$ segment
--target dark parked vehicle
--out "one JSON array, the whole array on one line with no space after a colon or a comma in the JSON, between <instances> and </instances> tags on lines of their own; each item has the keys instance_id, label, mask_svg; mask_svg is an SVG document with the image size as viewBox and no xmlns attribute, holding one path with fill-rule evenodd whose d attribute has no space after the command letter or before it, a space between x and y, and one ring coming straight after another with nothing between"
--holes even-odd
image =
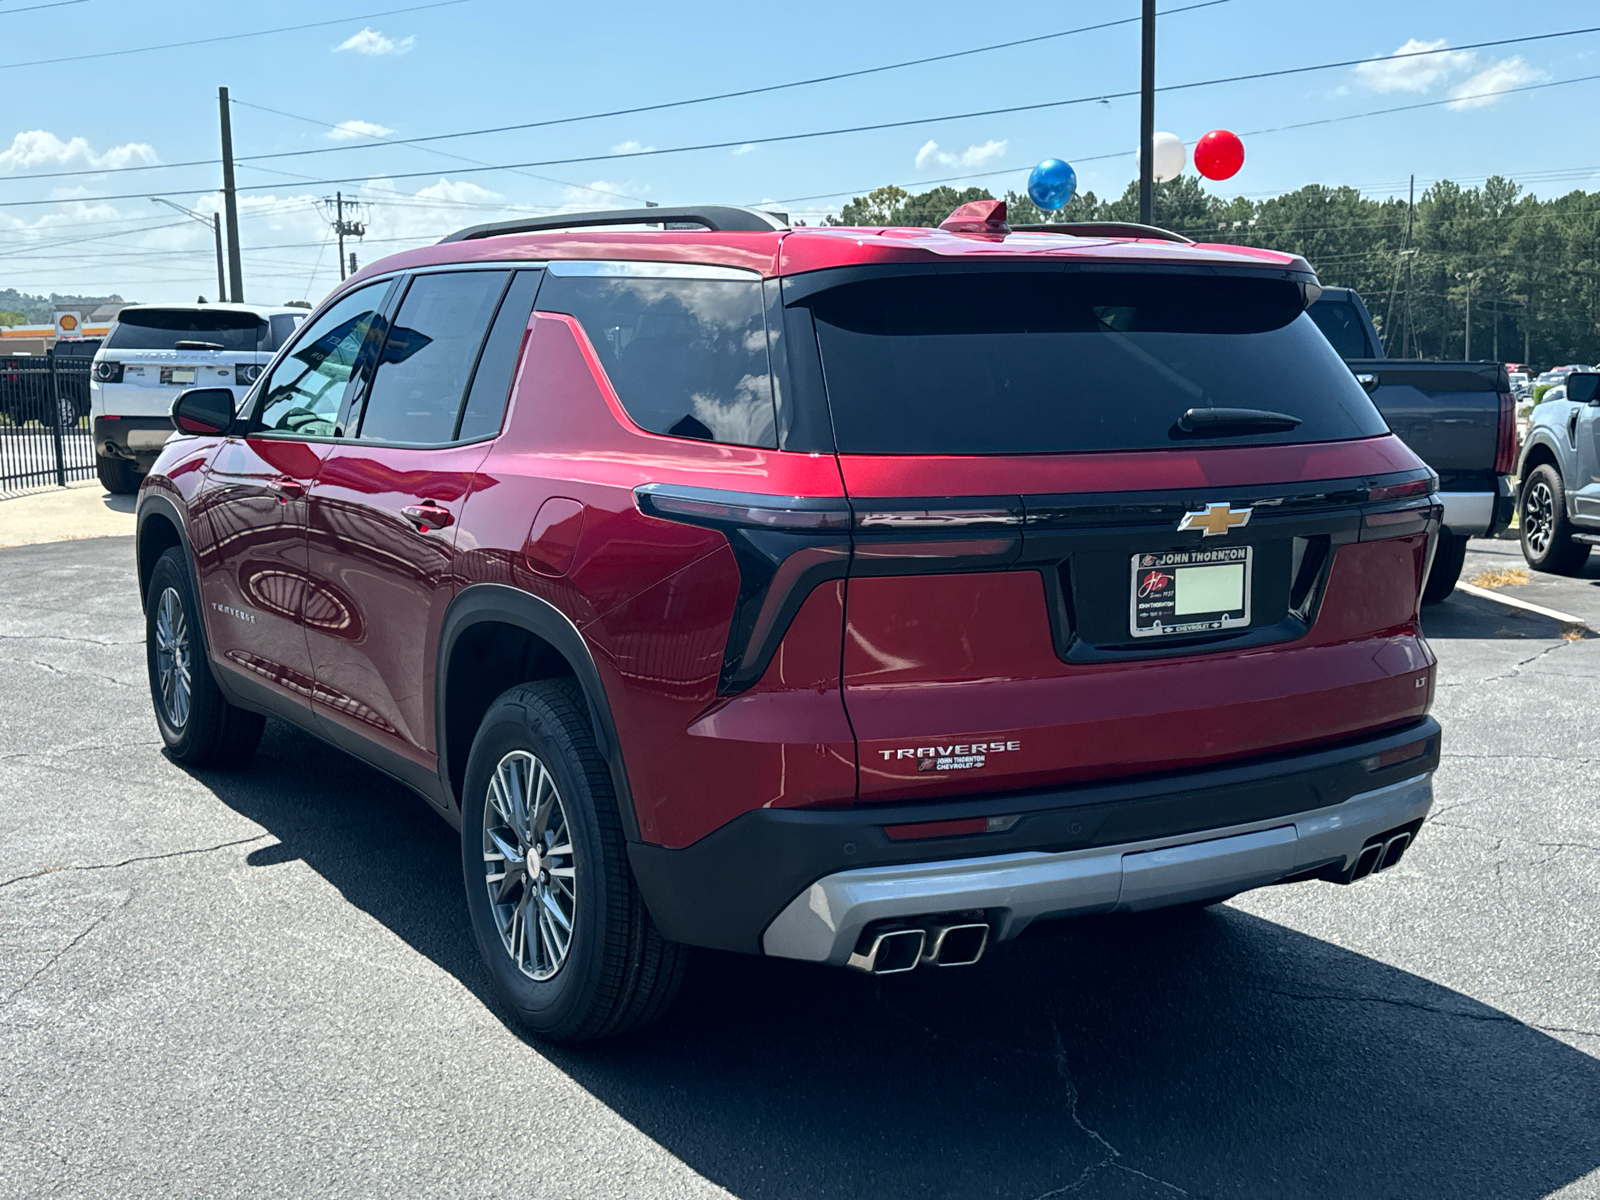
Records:
<instances>
[{"instance_id":1,"label":"dark parked vehicle","mask_svg":"<svg viewBox=\"0 0 1600 1200\"><path fill-rule=\"evenodd\" d=\"M1539 571L1570 575L1578 573L1588 561L1592 547L1600 543L1600 372L1573 372L1566 375L1564 387L1552 390L1532 412L1519 466L1519 528L1522 553L1530 566Z\"/></svg>"},{"instance_id":2,"label":"dark parked vehicle","mask_svg":"<svg viewBox=\"0 0 1600 1200\"><path fill-rule=\"evenodd\" d=\"M1388 359L1360 295L1348 288L1325 288L1309 313L1370 394L1391 430L1439 474L1445 524L1422 598L1429 603L1448 596L1459 580L1469 536L1491 536L1508 527L1515 503L1511 477L1518 459L1515 405L1505 365L1493 362L1436 362Z\"/></svg>"},{"instance_id":3,"label":"dark parked vehicle","mask_svg":"<svg viewBox=\"0 0 1600 1200\"><path fill-rule=\"evenodd\" d=\"M497 989L530 1030L558 1039L603 1037L650 1021L670 1004L692 945L884 972L975 964L989 946L1048 918L1210 903L1268 883L1358 880L1397 863L1429 812L1441 730L1429 716L1436 662L1418 627L1419 593L1441 517L1434 473L1395 436L1304 310L1320 289L1302 258L1104 233L1008 233L1001 202L961 207L938 229L792 229L769 213L722 207L581 214L478 227L366 267L309 318L238 406L227 388L188 389L138 501L138 566L156 722L172 756L194 765L246 758L271 714L350 752L414 789L458 829L470 923Z\"/></svg>"}]
</instances>

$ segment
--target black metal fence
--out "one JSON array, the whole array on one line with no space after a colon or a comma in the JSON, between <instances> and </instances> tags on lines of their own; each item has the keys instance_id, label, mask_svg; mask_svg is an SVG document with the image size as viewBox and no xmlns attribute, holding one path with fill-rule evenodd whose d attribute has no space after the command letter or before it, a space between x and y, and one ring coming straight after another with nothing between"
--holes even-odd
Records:
<instances>
[{"instance_id":1,"label":"black metal fence","mask_svg":"<svg viewBox=\"0 0 1600 1200\"><path fill-rule=\"evenodd\" d=\"M95 477L95 451L89 415L90 358L52 352L42 356L0 356L0 496Z\"/></svg>"}]
</instances>

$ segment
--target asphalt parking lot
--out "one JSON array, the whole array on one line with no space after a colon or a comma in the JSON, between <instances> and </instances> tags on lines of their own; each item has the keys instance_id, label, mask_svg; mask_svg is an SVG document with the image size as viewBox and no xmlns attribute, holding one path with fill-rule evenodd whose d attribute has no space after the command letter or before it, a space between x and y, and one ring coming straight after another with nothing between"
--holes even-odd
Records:
<instances>
[{"instance_id":1,"label":"asphalt parking lot","mask_svg":"<svg viewBox=\"0 0 1600 1200\"><path fill-rule=\"evenodd\" d=\"M300 733L272 723L251 770L186 773L163 757L149 707L129 537L0 549L0 1196L125 1196L918 1197L1600 1196L1600 820L1594 778L1600 743L1593 701L1600 639L1463 594L1427 611L1426 628L1441 664L1436 710L1447 736L1433 818L1400 867L1348 889L1314 882L1258 892L1201 915L1109 918L1039 929L974 968L886 979L735 956L703 955L680 1005L662 1027L602 1046L555 1050L521 1038L494 1001L467 928L453 833L407 791ZM1600 625L1600 561L1578 580L1539 579L1509 591ZM1475 543L1465 575L1522 563L1513 542Z\"/></svg>"}]
</instances>

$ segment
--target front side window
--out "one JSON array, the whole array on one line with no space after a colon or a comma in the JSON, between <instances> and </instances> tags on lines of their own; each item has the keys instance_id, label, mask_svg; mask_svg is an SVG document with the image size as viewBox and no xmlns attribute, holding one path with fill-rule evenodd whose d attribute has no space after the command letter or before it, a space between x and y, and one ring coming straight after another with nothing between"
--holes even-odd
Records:
<instances>
[{"instance_id":1,"label":"front side window","mask_svg":"<svg viewBox=\"0 0 1600 1200\"><path fill-rule=\"evenodd\" d=\"M363 287L341 298L307 329L261 387L254 428L262 432L309 437L335 437L337 421L356 367L358 355L374 322L378 319L390 282L386 280Z\"/></svg>"},{"instance_id":2,"label":"front side window","mask_svg":"<svg viewBox=\"0 0 1600 1200\"><path fill-rule=\"evenodd\" d=\"M1366 359L1374 357L1366 331L1366 326L1354 304L1346 300L1323 300L1312 305L1309 310L1311 318L1343 359Z\"/></svg>"},{"instance_id":3,"label":"front side window","mask_svg":"<svg viewBox=\"0 0 1600 1200\"><path fill-rule=\"evenodd\" d=\"M509 271L462 271L415 276L396 315L383 348L360 426L359 439L417 444L440 444L452 441L461 404L491 318L504 291Z\"/></svg>"},{"instance_id":4,"label":"front side window","mask_svg":"<svg viewBox=\"0 0 1600 1200\"><path fill-rule=\"evenodd\" d=\"M712 268L699 268L707 277L676 278L653 275L572 275L553 263L539 296L539 310L573 315L582 325L631 420L652 433L747 446L776 447L775 418L760 280L753 276ZM645 269L648 264L594 264L600 268ZM670 264L659 264L663 274L674 269Z\"/></svg>"},{"instance_id":5,"label":"front side window","mask_svg":"<svg viewBox=\"0 0 1600 1200\"><path fill-rule=\"evenodd\" d=\"M268 322L252 313L221 309L157 308L124 308L105 342L106 348L120 350L177 350L181 341L184 350L229 351L254 351L267 347Z\"/></svg>"}]
</instances>

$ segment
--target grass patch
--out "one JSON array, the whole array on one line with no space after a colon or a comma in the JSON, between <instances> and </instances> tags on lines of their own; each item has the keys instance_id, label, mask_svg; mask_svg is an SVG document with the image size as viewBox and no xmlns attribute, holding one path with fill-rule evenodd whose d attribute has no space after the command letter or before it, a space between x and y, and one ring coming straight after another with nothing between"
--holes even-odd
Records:
<instances>
[{"instance_id":1,"label":"grass patch","mask_svg":"<svg viewBox=\"0 0 1600 1200\"><path fill-rule=\"evenodd\" d=\"M1481 572L1470 580L1471 585L1487 589L1495 589L1507 586L1526 585L1530 580L1529 572L1523 568L1510 568Z\"/></svg>"}]
</instances>

